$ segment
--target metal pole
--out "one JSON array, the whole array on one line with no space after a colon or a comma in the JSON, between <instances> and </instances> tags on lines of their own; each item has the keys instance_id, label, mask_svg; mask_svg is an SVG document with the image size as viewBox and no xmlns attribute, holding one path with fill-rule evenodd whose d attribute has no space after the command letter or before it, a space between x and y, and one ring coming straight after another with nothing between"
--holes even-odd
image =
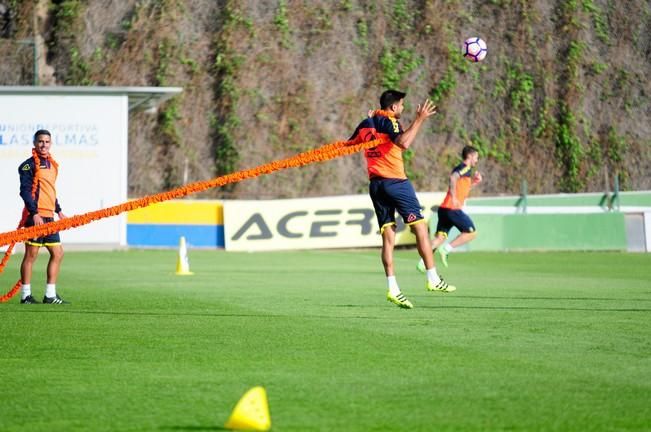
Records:
<instances>
[{"instance_id":1,"label":"metal pole","mask_svg":"<svg viewBox=\"0 0 651 432\"><path fill-rule=\"evenodd\" d=\"M37 86L39 82L38 69L38 55L37 36L38 24L36 6L33 10L32 20L33 19L32 26L33 24L33 39L32 37L33 50L34 64L33 68L34 78L33 83L34 81L34 86Z\"/></svg>"},{"instance_id":2,"label":"metal pole","mask_svg":"<svg viewBox=\"0 0 651 432\"><path fill-rule=\"evenodd\" d=\"M34 86L38 86L39 84L38 67L38 47L35 38L32 40L33 50L33 59L34 57L33 72L34 76L33 83Z\"/></svg>"},{"instance_id":3,"label":"metal pole","mask_svg":"<svg viewBox=\"0 0 651 432\"><path fill-rule=\"evenodd\" d=\"M614 184L614 192L612 202L612 206L613 210L619 211L620 207L619 192L619 175L617 174L615 175Z\"/></svg>"}]
</instances>

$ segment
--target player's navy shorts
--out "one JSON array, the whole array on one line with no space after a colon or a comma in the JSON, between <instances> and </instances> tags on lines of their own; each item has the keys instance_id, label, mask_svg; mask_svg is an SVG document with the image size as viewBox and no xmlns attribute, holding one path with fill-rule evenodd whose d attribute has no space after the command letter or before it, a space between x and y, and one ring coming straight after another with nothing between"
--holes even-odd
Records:
<instances>
[{"instance_id":1,"label":"player's navy shorts","mask_svg":"<svg viewBox=\"0 0 651 432\"><path fill-rule=\"evenodd\" d=\"M438 209L438 221L436 231L437 234L442 233L447 236L450 230L453 226L463 233L470 233L476 230L473 222L469 216L466 213L459 209L451 209L440 207Z\"/></svg>"},{"instance_id":2,"label":"player's navy shorts","mask_svg":"<svg viewBox=\"0 0 651 432\"><path fill-rule=\"evenodd\" d=\"M395 215L396 211L400 214L405 224L410 225L415 223L424 219L421 213L421 207L411 182L407 179L394 179L374 178L370 180L369 193L374 206L375 211L380 229L382 229L386 226L395 224Z\"/></svg>"},{"instance_id":3,"label":"player's navy shorts","mask_svg":"<svg viewBox=\"0 0 651 432\"><path fill-rule=\"evenodd\" d=\"M38 246L55 246L61 244L60 237L58 232L52 234L34 239L30 239L25 242L27 245ZM29 227L34 226L33 216L29 216L25 224L25 227ZM53 222L55 218L51 217L41 217L45 223Z\"/></svg>"}]
</instances>

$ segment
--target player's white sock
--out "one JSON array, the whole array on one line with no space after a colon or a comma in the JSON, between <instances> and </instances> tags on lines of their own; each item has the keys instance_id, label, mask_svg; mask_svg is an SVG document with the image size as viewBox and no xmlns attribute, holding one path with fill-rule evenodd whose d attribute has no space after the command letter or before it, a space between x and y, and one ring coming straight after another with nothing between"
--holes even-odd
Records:
<instances>
[{"instance_id":1,"label":"player's white sock","mask_svg":"<svg viewBox=\"0 0 651 432\"><path fill-rule=\"evenodd\" d=\"M56 297L56 284L46 284L46 287L45 296L49 298Z\"/></svg>"},{"instance_id":2,"label":"player's white sock","mask_svg":"<svg viewBox=\"0 0 651 432\"><path fill-rule=\"evenodd\" d=\"M455 249L448 243L444 245L443 246L444 250L449 253L453 251Z\"/></svg>"},{"instance_id":3,"label":"player's white sock","mask_svg":"<svg viewBox=\"0 0 651 432\"><path fill-rule=\"evenodd\" d=\"M401 292L397 282L397 280L395 276L388 276L387 279L388 288L391 294L395 296Z\"/></svg>"},{"instance_id":4,"label":"player's white sock","mask_svg":"<svg viewBox=\"0 0 651 432\"><path fill-rule=\"evenodd\" d=\"M436 270L436 267L431 268L433 269L428 269L427 271L427 275L428 281L434 284L438 284L440 282L440 278Z\"/></svg>"},{"instance_id":5,"label":"player's white sock","mask_svg":"<svg viewBox=\"0 0 651 432\"><path fill-rule=\"evenodd\" d=\"M22 284L21 287L21 299L25 299L27 297L31 295L31 284Z\"/></svg>"}]
</instances>

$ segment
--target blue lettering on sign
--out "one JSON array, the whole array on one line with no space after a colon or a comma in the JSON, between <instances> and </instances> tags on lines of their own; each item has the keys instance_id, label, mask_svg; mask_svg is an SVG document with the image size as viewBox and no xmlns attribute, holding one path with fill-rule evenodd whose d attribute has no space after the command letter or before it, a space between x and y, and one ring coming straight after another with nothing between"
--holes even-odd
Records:
<instances>
[{"instance_id":1,"label":"blue lettering on sign","mask_svg":"<svg viewBox=\"0 0 651 432\"><path fill-rule=\"evenodd\" d=\"M76 135L72 134L66 134L64 138L64 145L71 145L76 144Z\"/></svg>"},{"instance_id":2,"label":"blue lettering on sign","mask_svg":"<svg viewBox=\"0 0 651 432\"><path fill-rule=\"evenodd\" d=\"M97 146L98 142L97 136L93 134L80 134L72 133L70 134L65 134L63 138L63 142L61 144L69 146Z\"/></svg>"},{"instance_id":3,"label":"blue lettering on sign","mask_svg":"<svg viewBox=\"0 0 651 432\"><path fill-rule=\"evenodd\" d=\"M7 146L31 146L33 138L33 131L41 129L49 129L52 133L52 140L53 144L58 145L76 147L95 147L99 145L99 130L98 126L94 124L76 123L47 124L26 122L24 123L0 123L0 145Z\"/></svg>"},{"instance_id":4,"label":"blue lettering on sign","mask_svg":"<svg viewBox=\"0 0 651 432\"><path fill-rule=\"evenodd\" d=\"M9 146L32 146L32 138L30 135L14 133L8 133L0 134L0 145Z\"/></svg>"}]
</instances>

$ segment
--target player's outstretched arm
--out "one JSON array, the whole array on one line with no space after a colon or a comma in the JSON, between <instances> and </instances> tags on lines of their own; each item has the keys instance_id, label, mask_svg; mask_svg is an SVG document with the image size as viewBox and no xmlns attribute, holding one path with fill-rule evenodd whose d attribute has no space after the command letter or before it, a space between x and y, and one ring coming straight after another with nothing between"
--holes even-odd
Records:
<instances>
[{"instance_id":1,"label":"player's outstretched arm","mask_svg":"<svg viewBox=\"0 0 651 432\"><path fill-rule=\"evenodd\" d=\"M430 99L426 99L422 106L418 104L416 118L412 123L399 137L396 143L399 146L404 149L408 149L413 142L420 128L426 119L437 113L437 108Z\"/></svg>"}]
</instances>

